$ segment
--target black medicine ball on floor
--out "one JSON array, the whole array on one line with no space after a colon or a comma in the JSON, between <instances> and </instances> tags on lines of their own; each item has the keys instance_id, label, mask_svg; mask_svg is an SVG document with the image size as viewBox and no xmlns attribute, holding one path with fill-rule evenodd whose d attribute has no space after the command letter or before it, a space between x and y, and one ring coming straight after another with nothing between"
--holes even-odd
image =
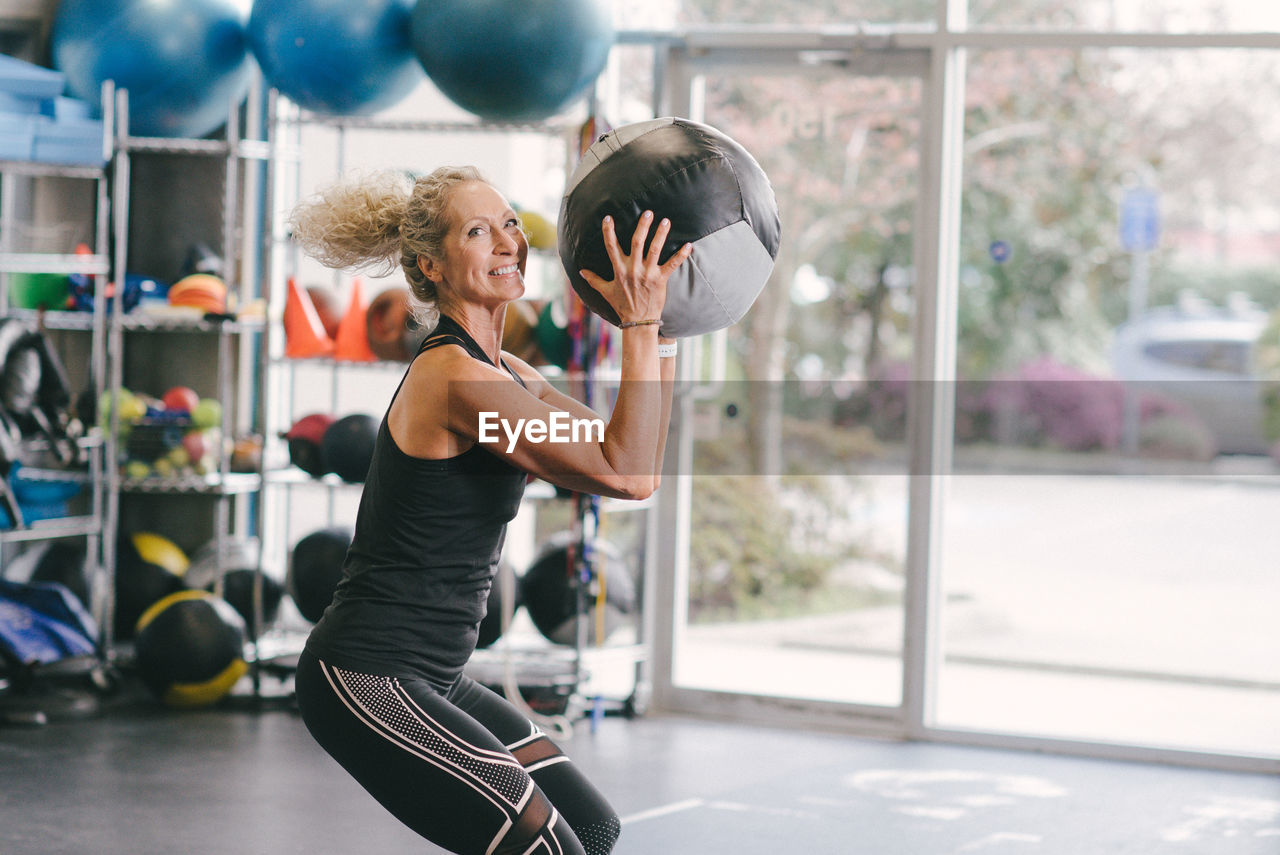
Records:
<instances>
[{"instance_id":1,"label":"black medicine ball on floor","mask_svg":"<svg viewBox=\"0 0 1280 855\"><path fill-rule=\"evenodd\" d=\"M342 577L344 561L353 536L352 529L344 527L334 527L316 531L304 537L293 548L286 583L288 590L303 617L313 623L319 621L332 599L335 590Z\"/></svg>"},{"instance_id":2,"label":"black medicine ball on floor","mask_svg":"<svg viewBox=\"0 0 1280 855\"><path fill-rule=\"evenodd\" d=\"M604 216L613 216L618 242L627 252L638 221L646 210L654 212L654 230L659 219L669 218L672 225L660 258L664 262L687 242L694 245L693 255L670 277L661 330L668 337L692 336L728 327L742 318L768 281L779 249L781 225L774 193L765 172L742 146L714 128L685 119L661 118L623 126L603 136L587 150L569 179L558 219L558 245L561 262L576 292L593 312L614 325L619 319L614 309L577 272L587 268L608 281L614 277L600 227Z\"/></svg>"},{"instance_id":3,"label":"black medicine ball on floor","mask_svg":"<svg viewBox=\"0 0 1280 855\"><path fill-rule=\"evenodd\" d=\"M134 637L136 624L143 613L155 603L169 595L183 590L187 587L182 577L156 562L145 559L137 544L137 537L125 536L118 540L115 580L114 633L117 639L126 640Z\"/></svg>"},{"instance_id":4,"label":"black medicine ball on floor","mask_svg":"<svg viewBox=\"0 0 1280 855\"><path fill-rule=\"evenodd\" d=\"M557 644L572 645L576 641L578 590L576 579L578 569L569 565L578 545L566 531L550 539L540 550L537 558L520 580L520 592L524 607L537 628L547 639ZM582 618L586 625L588 643L597 644L597 628L603 615L605 639L629 621L636 608L635 584L620 549L598 538L589 545L594 578L585 592L586 609ZM604 593L604 603L598 603L601 585Z\"/></svg>"},{"instance_id":5,"label":"black medicine ball on floor","mask_svg":"<svg viewBox=\"0 0 1280 855\"><path fill-rule=\"evenodd\" d=\"M240 614L249 630L250 636L256 638L259 630L254 621L254 599L256 586L260 584L262 592L262 611L263 627L268 627L276 621L285 589L278 580L266 574L261 574L250 568L239 568L227 571L222 578L223 598ZM210 583L206 590L213 592L217 585L216 581Z\"/></svg>"},{"instance_id":6,"label":"black medicine ball on floor","mask_svg":"<svg viewBox=\"0 0 1280 855\"><path fill-rule=\"evenodd\" d=\"M325 470L335 473L345 481L351 483L362 483L366 478L372 458L379 422L374 417L364 414L352 414L339 419L325 430L321 446L321 453Z\"/></svg>"},{"instance_id":7,"label":"black medicine ball on floor","mask_svg":"<svg viewBox=\"0 0 1280 855\"><path fill-rule=\"evenodd\" d=\"M139 619L135 646L139 673L144 683L168 706L185 709L207 706L225 697L248 669L244 658L245 628L243 619L229 603L204 591L190 590L173 594L154 604Z\"/></svg>"}]
</instances>

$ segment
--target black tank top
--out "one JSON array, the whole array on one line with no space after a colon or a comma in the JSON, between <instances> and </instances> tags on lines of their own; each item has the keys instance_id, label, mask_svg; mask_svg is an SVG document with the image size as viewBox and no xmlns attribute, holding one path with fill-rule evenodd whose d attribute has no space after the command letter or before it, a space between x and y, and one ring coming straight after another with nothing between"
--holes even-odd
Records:
<instances>
[{"instance_id":1,"label":"black tank top","mask_svg":"<svg viewBox=\"0 0 1280 855\"><path fill-rule=\"evenodd\" d=\"M527 475L479 444L461 454L447 459L424 459L407 455L396 445L384 416L379 428L370 467L357 512L354 536L334 599L308 638L307 649L331 665L383 676L420 675L444 691L457 679L474 648L508 523L518 511ZM452 319L442 315L435 331L424 340L416 355L446 344L459 344L474 358L493 364L472 337ZM521 379L503 362L503 367L523 386Z\"/></svg>"}]
</instances>

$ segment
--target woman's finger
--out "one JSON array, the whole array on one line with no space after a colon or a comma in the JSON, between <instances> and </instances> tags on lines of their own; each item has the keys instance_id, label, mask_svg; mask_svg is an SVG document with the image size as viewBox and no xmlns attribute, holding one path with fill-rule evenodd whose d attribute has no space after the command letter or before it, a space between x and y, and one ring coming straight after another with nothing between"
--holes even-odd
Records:
<instances>
[{"instance_id":1,"label":"woman's finger","mask_svg":"<svg viewBox=\"0 0 1280 855\"><path fill-rule=\"evenodd\" d=\"M649 229L653 216L652 212L646 210L641 216L632 238L631 253L631 258L639 258L642 256L644 243L648 235Z\"/></svg>"},{"instance_id":2,"label":"woman's finger","mask_svg":"<svg viewBox=\"0 0 1280 855\"><path fill-rule=\"evenodd\" d=\"M669 219L663 218L658 224L652 240L646 262L653 265L658 265L662 249L665 243L666 238L670 230L671 224Z\"/></svg>"},{"instance_id":3,"label":"woman's finger","mask_svg":"<svg viewBox=\"0 0 1280 855\"><path fill-rule=\"evenodd\" d=\"M665 276L669 277L683 262L689 258L693 250L693 245L691 242L685 244L663 264L660 268L661 273Z\"/></svg>"},{"instance_id":4,"label":"woman's finger","mask_svg":"<svg viewBox=\"0 0 1280 855\"><path fill-rule=\"evenodd\" d=\"M616 277L620 267L622 258L622 252L617 240L613 218L609 216L605 216L602 221L602 235L607 254L613 266Z\"/></svg>"},{"instance_id":5,"label":"woman's finger","mask_svg":"<svg viewBox=\"0 0 1280 855\"><path fill-rule=\"evenodd\" d=\"M597 291L601 291L601 289L608 285L609 281L604 279L589 269L579 269L579 273L588 284Z\"/></svg>"}]
</instances>

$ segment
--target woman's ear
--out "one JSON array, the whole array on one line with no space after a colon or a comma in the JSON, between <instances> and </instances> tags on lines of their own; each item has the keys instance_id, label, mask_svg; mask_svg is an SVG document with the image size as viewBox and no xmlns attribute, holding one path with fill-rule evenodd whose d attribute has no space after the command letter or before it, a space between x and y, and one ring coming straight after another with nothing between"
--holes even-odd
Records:
<instances>
[{"instance_id":1,"label":"woman's ear","mask_svg":"<svg viewBox=\"0 0 1280 855\"><path fill-rule=\"evenodd\" d=\"M441 282L443 278L443 274L438 263L433 259L425 255L417 255L417 266L426 278L430 281L437 283Z\"/></svg>"}]
</instances>

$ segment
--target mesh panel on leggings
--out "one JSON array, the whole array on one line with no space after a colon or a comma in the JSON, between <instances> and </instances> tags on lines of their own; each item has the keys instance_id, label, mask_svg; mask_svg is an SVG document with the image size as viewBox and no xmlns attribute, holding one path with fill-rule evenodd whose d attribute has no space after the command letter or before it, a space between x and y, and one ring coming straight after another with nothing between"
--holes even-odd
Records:
<instances>
[{"instance_id":1,"label":"mesh panel on leggings","mask_svg":"<svg viewBox=\"0 0 1280 855\"><path fill-rule=\"evenodd\" d=\"M524 797L529 785L528 774L513 760L507 760L488 754L471 753L444 739L433 728L435 723L423 720L421 711L409 706L402 695L398 682L393 678L365 675L334 668L344 686L374 719L401 738L454 767L464 770L487 785L514 806Z\"/></svg>"},{"instance_id":2,"label":"mesh panel on leggings","mask_svg":"<svg viewBox=\"0 0 1280 855\"><path fill-rule=\"evenodd\" d=\"M574 829L576 835L583 846L587 855L609 855L621 832L621 823L617 817L611 817L607 820Z\"/></svg>"}]
</instances>

